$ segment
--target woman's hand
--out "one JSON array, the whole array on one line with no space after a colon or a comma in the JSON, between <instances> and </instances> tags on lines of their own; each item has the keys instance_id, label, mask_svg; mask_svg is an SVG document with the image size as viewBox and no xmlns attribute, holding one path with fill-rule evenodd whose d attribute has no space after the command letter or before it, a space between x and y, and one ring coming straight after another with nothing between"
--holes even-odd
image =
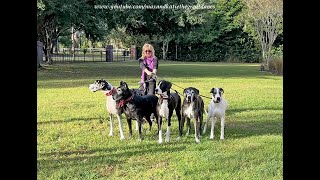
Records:
<instances>
[{"instance_id":1,"label":"woman's hand","mask_svg":"<svg viewBox=\"0 0 320 180\"><path fill-rule=\"evenodd\" d=\"M149 76L153 73L148 70L146 69L144 70L147 75Z\"/></svg>"}]
</instances>

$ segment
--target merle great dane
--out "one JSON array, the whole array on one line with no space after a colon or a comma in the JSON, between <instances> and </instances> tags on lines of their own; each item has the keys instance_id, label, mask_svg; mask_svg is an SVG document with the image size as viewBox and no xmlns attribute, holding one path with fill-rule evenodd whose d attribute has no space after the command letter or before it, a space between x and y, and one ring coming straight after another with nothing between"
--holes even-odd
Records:
<instances>
[{"instance_id":1,"label":"merle great dane","mask_svg":"<svg viewBox=\"0 0 320 180\"><path fill-rule=\"evenodd\" d=\"M179 124L179 140L182 135L185 119L187 119L187 131L186 135L190 135L189 134L191 127L190 119L194 119L195 138L195 142L198 143L200 142L200 135L203 118L204 110L204 102L202 98L201 98L199 94L199 90L193 87L189 87L184 89L184 99L182 105L182 118L180 123Z\"/></svg>"},{"instance_id":2,"label":"merle great dane","mask_svg":"<svg viewBox=\"0 0 320 180\"><path fill-rule=\"evenodd\" d=\"M158 117L157 108L158 97L154 95L152 95L138 96L131 92L126 82L121 81L120 86L116 88L116 92L112 96L113 98L116 102L116 107L119 109L123 109L124 113L126 116L129 128L130 135L132 138L132 119L136 119L138 122L138 130L139 134L138 137L139 141L142 141L142 132L141 134L142 128L143 118L144 118L148 121L151 131L152 122L150 118L151 114L154 113L154 115L157 121L158 121ZM158 131L160 130L159 126L159 122L158 125Z\"/></svg>"}]
</instances>

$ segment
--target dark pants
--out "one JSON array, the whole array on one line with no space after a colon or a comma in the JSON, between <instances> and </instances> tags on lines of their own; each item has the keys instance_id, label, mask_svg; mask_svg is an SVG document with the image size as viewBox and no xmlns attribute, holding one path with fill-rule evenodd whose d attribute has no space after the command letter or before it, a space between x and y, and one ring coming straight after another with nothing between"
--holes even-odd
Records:
<instances>
[{"instance_id":1,"label":"dark pants","mask_svg":"<svg viewBox=\"0 0 320 180\"><path fill-rule=\"evenodd\" d=\"M155 95L156 81L154 80L149 81L151 80L147 81L146 80L145 85L144 93L145 95L149 95L151 94ZM151 120L154 120L154 114L152 113L150 117ZM143 86L142 87L143 89Z\"/></svg>"},{"instance_id":2,"label":"dark pants","mask_svg":"<svg viewBox=\"0 0 320 180\"><path fill-rule=\"evenodd\" d=\"M155 94L156 82L155 80L147 82L146 83L146 91L147 89L146 94L150 95L148 94Z\"/></svg>"},{"instance_id":3,"label":"dark pants","mask_svg":"<svg viewBox=\"0 0 320 180\"><path fill-rule=\"evenodd\" d=\"M141 90L144 92L144 95L155 94L156 82L157 81L153 80L151 81L146 81L145 84L145 89L142 85L140 89Z\"/></svg>"}]
</instances>

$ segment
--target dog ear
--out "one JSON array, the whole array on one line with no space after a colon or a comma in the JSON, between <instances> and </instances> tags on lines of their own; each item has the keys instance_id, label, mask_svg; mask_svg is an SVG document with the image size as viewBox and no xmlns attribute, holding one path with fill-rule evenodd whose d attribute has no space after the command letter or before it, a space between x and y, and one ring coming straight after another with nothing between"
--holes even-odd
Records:
<instances>
[{"instance_id":1,"label":"dog ear","mask_svg":"<svg viewBox=\"0 0 320 180\"><path fill-rule=\"evenodd\" d=\"M214 89L216 88L212 88L210 92L210 93L214 93Z\"/></svg>"},{"instance_id":2,"label":"dog ear","mask_svg":"<svg viewBox=\"0 0 320 180\"><path fill-rule=\"evenodd\" d=\"M195 88L194 89L197 95L198 94L199 96L199 90Z\"/></svg>"},{"instance_id":3,"label":"dog ear","mask_svg":"<svg viewBox=\"0 0 320 180\"><path fill-rule=\"evenodd\" d=\"M168 86L166 87L166 91L169 91L172 86L172 83L170 82L168 82Z\"/></svg>"},{"instance_id":4,"label":"dog ear","mask_svg":"<svg viewBox=\"0 0 320 180\"><path fill-rule=\"evenodd\" d=\"M222 95L224 92L225 91L221 88L219 88L219 89Z\"/></svg>"},{"instance_id":5,"label":"dog ear","mask_svg":"<svg viewBox=\"0 0 320 180\"><path fill-rule=\"evenodd\" d=\"M123 86L128 89L128 86L126 82L122 81L120 82L120 86Z\"/></svg>"}]
</instances>

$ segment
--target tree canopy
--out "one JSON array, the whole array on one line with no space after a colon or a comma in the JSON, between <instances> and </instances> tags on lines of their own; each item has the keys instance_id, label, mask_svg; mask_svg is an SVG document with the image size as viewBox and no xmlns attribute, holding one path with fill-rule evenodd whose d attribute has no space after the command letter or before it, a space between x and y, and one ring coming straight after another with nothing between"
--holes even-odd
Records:
<instances>
[{"instance_id":1,"label":"tree canopy","mask_svg":"<svg viewBox=\"0 0 320 180\"><path fill-rule=\"evenodd\" d=\"M140 48L146 42L153 43L158 53L161 52L161 59L177 59L177 53L181 59L186 59L187 54L192 60L215 61L223 61L235 59L245 62L256 62L269 57L273 43L276 39L278 34L282 35L282 11L278 11L282 8L282 0L265 0L261 1L257 0L181 0L177 2L171 2L167 0L151 0L147 1L137 0L121 0L113 1L109 0L105 1L101 0L37 0L37 20L38 40L44 42L45 47L44 49L50 62L50 54L59 36L71 37L70 35L76 31L80 31L84 33L86 38L93 42L111 42L110 40L121 42L124 46L135 45ZM105 9L96 9L96 5L145 5L188 5L192 6L201 5L210 5L214 7L213 9ZM277 17L276 20L271 22L272 17ZM278 39L278 44L281 44L282 38ZM270 44L262 45L264 40ZM270 6L277 3L276 7ZM256 27L264 27L260 29Z\"/></svg>"}]
</instances>

